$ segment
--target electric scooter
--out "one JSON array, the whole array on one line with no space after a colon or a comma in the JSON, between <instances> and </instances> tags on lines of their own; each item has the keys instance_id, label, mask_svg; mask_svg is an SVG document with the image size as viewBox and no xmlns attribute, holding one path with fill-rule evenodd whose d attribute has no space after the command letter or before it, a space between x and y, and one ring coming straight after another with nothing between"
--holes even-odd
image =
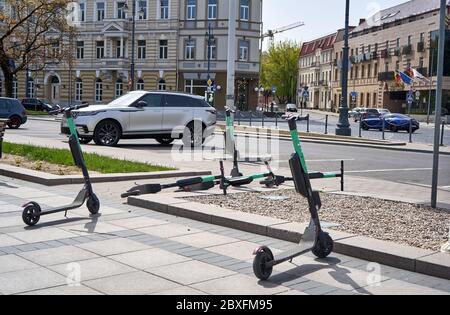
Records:
<instances>
[{"instance_id":1,"label":"electric scooter","mask_svg":"<svg viewBox=\"0 0 450 315\"><path fill-rule=\"evenodd\" d=\"M85 202L90 213L94 215L99 213L100 207L100 201L93 191L88 170L86 166L77 131L73 118L72 111L84 108L90 106L87 104L82 105L72 106L65 108L59 107L57 110L48 112L55 115L61 113L65 116L70 131L69 142L70 149L76 166L80 168L82 171L85 183L83 188L78 194L73 203L69 205L42 210L40 205L35 202L30 202L24 205L24 209L22 214L22 218L25 224L29 226L33 226L37 224L42 216L61 212L65 212L66 216L68 211L78 208L84 205Z\"/></svg>"},{"instance_id":2,"label":"electric scooter","mask_svg":"<svg viewBox=\"0 0 450 315\"><path fill-rule=\"evenodd\" d=\"M275 257L270 249L266 246L258 247L254 252L255 257L253 264L254 273L257 278L264 281L269 279L273 271L273 267L282 263L289 261L310 251L317 257L322 259L328 257L333 250L334 243L330 235L322 230L318 213L322 206L319 192L312 190L310 179L306 163L297 130L297 120L300 120L299 116L291 116L287 118L290 130L293 137L293 144L295 152L292 156L289 162L296 190L299 194L308 199L309 209L311 216L310 224L306 229L297 248L283 253Z\"/></svg>"}]
</instances>

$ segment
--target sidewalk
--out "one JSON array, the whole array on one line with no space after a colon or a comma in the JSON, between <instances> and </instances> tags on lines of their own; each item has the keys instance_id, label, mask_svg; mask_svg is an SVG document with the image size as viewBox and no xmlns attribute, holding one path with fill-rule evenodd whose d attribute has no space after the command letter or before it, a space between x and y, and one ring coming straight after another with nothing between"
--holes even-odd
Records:
<instances>
[{"instance_id":1,"label":"sidewalk","mask_svg":"<svg viewBox=\"0 0 450 315\"><path fill-rule=\"evenodd\" d=\"M316 294L450 294L450 281L417 274L381 265L379 275L370 274L369 262L334 253L327 260L315 260L310 253L276 268L270 282L261 283L252 275L252 251L259 244L270 245L276 252L293 248L295 244L225 228L124 205L105 196L106 187L98 189L103 206L99 217L87 217L88 210L83 208L69 213L69 218L64 219L61 213L42 218L42 222L35 228L24 229L20 216L23 201L35 198L43 204L57 205L71 200L74 193L65 190L72 187L50 188L0 177L0 293L5 294L156 294L190 295L203 294L227 295Z\"/></svg>"}]
</instances>

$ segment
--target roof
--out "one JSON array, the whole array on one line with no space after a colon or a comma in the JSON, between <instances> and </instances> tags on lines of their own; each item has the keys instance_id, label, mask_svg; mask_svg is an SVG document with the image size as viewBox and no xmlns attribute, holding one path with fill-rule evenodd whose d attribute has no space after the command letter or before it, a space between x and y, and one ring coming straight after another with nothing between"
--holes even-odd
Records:
<instances>
[{"instance_id":1,"label":"roof","mask_svg":"<svg viewBox=\"0 0 450 315\"><path fill-rule=\"evenodd\" d=\"M303 44L300 56L302 57L308 55L315 53L315 51L319 49L324 50L333 49L335 41L336 41L337 33L335 32L331 34L325 36Z\"/></svg>"},{"instance_id":2,"label":"roof","mask_svg":"<svg viewBox=\"0 0 450 315\"><path fill-rule=\"evenodd\" d=\"M353 32L358 32L377 26L393 22L414 16L420 15L429 12L437 10L440 8L440 0L412 0L402 4L386 9L379 11L357 27L355 28ZM447 4L450 5L450 0L447 0Z\"/></svg>"}]
</instances>

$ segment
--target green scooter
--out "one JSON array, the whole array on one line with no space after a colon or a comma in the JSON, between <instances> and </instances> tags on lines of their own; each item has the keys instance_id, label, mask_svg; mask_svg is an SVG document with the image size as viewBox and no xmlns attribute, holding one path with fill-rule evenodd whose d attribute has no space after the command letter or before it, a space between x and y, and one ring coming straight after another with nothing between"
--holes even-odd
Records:
<instances>
[{"instance_id":1,"label":"green scooter","mask_svg":"<svg viewBox=\"0 0 450 315\"><path fill-rule=\"evenodd\" d=\"M72 112L89 106L88 104L82 105L72 106L65 108L60 107L56 110L49 112L49 113L54 115L62 113L66 119L70 130L69 143L70 149L76 166L81 168L85 183L82 189L75 198L74 202L69 205L42 210L40 205L35 202L30 202L24 205L24 209L22 215L23 222L29 226L33 226L37 224L42 216L63 212L67 213L67 211L82 207L85 202L90 213L94 215L99 213L100 207L100 201L93 191L91 182L88 170L86 166L77 131L73 118Z\"/></svg>"}]
</instances>

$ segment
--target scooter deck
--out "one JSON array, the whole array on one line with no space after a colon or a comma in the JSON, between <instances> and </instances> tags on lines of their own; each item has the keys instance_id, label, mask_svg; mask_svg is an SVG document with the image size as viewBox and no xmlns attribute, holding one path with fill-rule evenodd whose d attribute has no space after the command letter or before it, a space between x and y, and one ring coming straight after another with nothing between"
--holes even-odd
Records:
<instances>
[{"instance_id":1,"label":"scooter deck","mask_svg":"<svg viewBox=\"0 0 450 315\"><path fill-rule=\"evenodd\" d=\"M48 209L39 213L39 216L49 215L51 214L68 211L79 208L84 204L84 200L83 202L75 202L69 205L53 208Z\"/></svg>"}]
</instances>

